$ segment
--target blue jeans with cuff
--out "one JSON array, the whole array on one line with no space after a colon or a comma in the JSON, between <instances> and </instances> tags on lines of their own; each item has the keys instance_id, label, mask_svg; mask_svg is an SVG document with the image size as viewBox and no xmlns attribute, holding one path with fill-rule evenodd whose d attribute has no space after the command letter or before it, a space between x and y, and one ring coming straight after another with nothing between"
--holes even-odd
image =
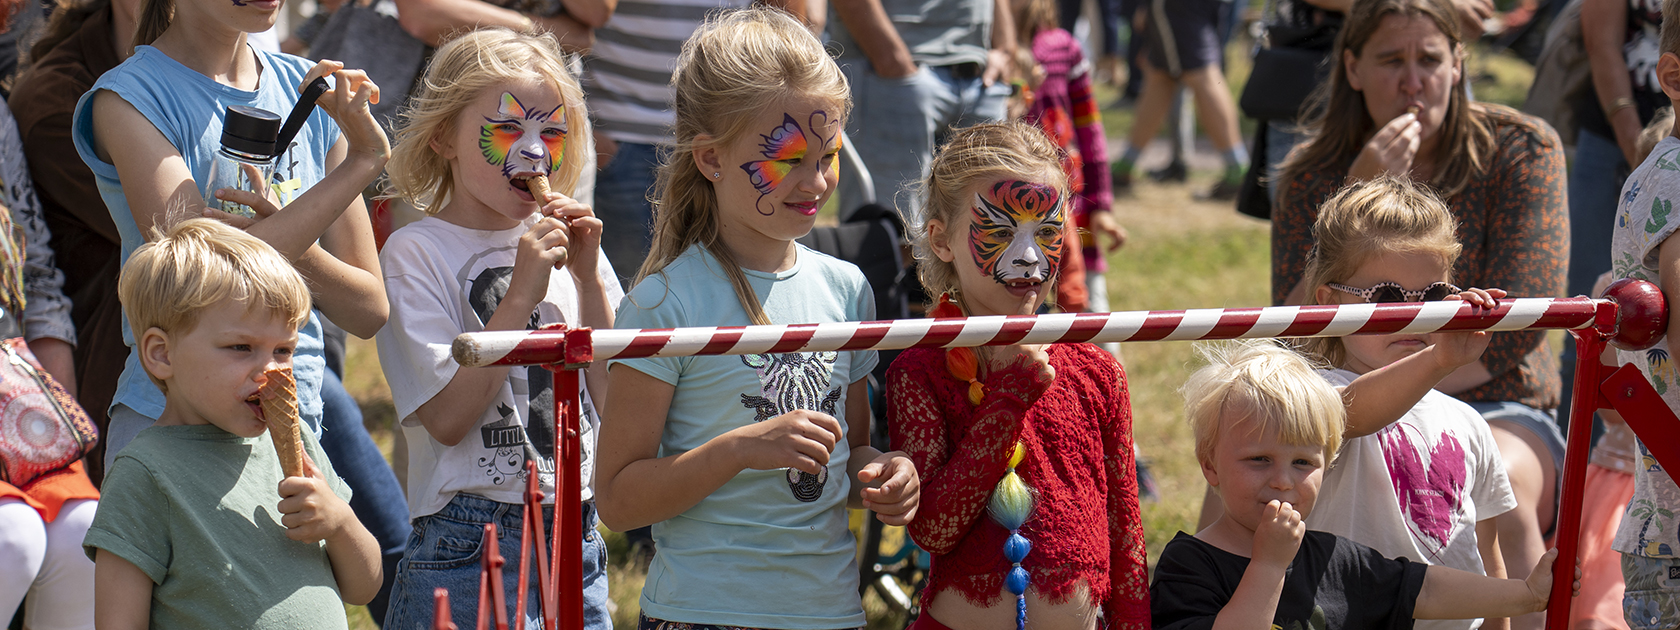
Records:
<instances>
[{"instance_id":1,"label":"blue jeans with cuff","mask_svg":"<svg viewBox=\"0 0 1680 630\"><path fill-rule=\"evenodd\" d=\"M406 555L398 565L397 578L384 626L385 630L431 630L434 607L433 590L440 587L448 590L453 622L460 628L473 628L477 615L484 524L496 523L499 550L505 561L502 577L510 624L530 630L540 629L540 586L536 567L530 565L523 624L514 624L517 589L523 506L463 493L455 496L440 512L414 519ZM586 502L581 506L584 531L582 555L584 622L588 630L611 630L612 622L608 609L607 555L604 541L596 529L597 518L593 502ZM544 505L544 544L552 543L553 505ZM569 580L568 568L562 567L562 580Z\"/></svg>"}]
</instances>

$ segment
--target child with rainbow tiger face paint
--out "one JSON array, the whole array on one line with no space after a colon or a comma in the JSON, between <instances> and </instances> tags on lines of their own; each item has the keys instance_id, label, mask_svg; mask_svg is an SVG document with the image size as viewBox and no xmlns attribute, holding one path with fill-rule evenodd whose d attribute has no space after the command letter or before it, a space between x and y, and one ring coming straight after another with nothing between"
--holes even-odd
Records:
<instances>
[{"instance_id":1,"label":"child with rainbow tiger face paint","mask_svg":"<svg viewBox=\"0 0 1680 630\"><path fill-rule=\"evenodd\" d=\"M882 453L871 445L867 377L879 361L873 350L612 360L595 494L603 523L619 531L650 525L657 548L640 599L641 629L777 628L815 630L862 627L865 623L847 507L872 509L885 523L901 525L915 517L919 494L918 475L903 453ZM873 293L859 268L796 243L814 227L817 213L837 185L840 133L850 108L849 88L836 63L798 19L778 9L758 7L712 15L685 44L673 76L676 146L660 169L653 247L615 321L625 328L803 324L874 319Z\"/></svg>"},{"instance_id":2,"label":"child with rainbow tiger face paint","mask_svg":"<svg viewBox=\"0 0 1680 630\"><path fill-rule=\"evenodd\" d=\"M1126 378L1114 356L1090 344L1006 345L973 350L913 349L901 353L888 372L888 414L893 446L907 452L922 474L922 506L909 532L934 557L923 599L923 612L912 629L1025 627L1088 630L1101 627L1135 629L1149 628L1147 577ZM1062 235L1072 205L1057 147L1036 126L1012 121L957 130L933 160L915 238L920 275L928 294L941 296L935 317L1032 314L1053 294L1061 256L1080 254Z\"/></svg>"},{"instance_id":3,"label":"child with rainbow tiger face paint","mask_svg":"<svg viewBox=\"0 0 1680 630\"><path fill-rule=\"evenodd\" d=\"M377 337L381 361L409 447L409 507L416 520L405 559L399 566L386 627L431 627L433 588L449 589L455 625L466 627L477 617L478 563L483 523L497 523L504 566L503 583L514 589L521 546L520 509L531 462L546 500L544 522L553 524L555 419L550 376L540 367L460 368L451 357L451 343L460 332L522 330L550 324L604 328L613 326L612 308L624 295L600 245L603 226L590 207L569 198L592 144L581 91L551 38L488 28L462 36L437 50L398 132L389 171L394 192L432 215L393 232L381 254L392 317ZM588 628L610 628L603 542L590 521L581 540L562 543L583 545L585 623ZM607 388L604 365L586 370L581 401L584 519L594 519L591 489L599 415L594 407ZM526 611L515 611L516 593L508 592L509 620L537 618L539 582L530 578ZM552 191L539 198L533 181L546 181Z\"/></svg>"}]
</instances>

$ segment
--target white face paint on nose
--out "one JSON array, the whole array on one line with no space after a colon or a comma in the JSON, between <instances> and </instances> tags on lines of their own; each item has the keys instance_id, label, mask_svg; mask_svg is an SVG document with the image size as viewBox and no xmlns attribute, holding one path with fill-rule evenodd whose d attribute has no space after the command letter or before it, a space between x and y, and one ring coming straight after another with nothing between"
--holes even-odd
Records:
<instances>
[{"instance_id":1,"label":"white face paint on nose","mask_svg":"<svg viewBox=\"0 0 1680 630\"><path fill-rule=\"evenodd\" d=\"M1005 275L1010 280L1021 279L1042 282L1050 275L1047 266L1043 263L1045 258L1035 237L1035 231L1024 229L1014 235L1004 254L1004 259L1012 272ZM1038 226L1022 226L1035 228Z\"/></svg>"},{"instance_id":2,"label":"white face paint on nose","mask_svg":"<svg viewBox=\"0 0 1680 630\"><path fill-rule=\"evenodd\" d=\"M540 128L528 128L515 143L514 147L516 154L528 162L527 166L530 170L545 171L547 159L547 147L543 140Z\"/></svg>"}]
</instances>

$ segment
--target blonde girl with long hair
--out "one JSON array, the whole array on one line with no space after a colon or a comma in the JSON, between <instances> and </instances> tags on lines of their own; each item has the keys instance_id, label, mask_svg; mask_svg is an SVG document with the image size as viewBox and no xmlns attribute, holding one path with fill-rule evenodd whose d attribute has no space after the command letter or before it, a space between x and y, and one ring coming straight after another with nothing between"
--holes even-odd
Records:
<instances>
[{"instance_id":1,"label":"blonde girl with long hair","mask_svg":"<svg viewBox=\"0 0 1680 630\"><path fill-rule=\"evenodd\" d=\"M880 453L870 445L866 378L878 360L874 351L856 351L612 360L596 487L601 520L617 531L651 525L657 547L640 600L641 628L678 625L821 630L862 627L865 622L846 507L871 509L891 525L913 519L919 494L916 473L902 453ZM849 88L834 61L798 20L780 10L761 7L714 15L685 44L674 75L676 147L660 170L653 248L617 315L620 328L648 328L871 320L873 295L857 267L798 245L837 183L840 134L849 110Z\"/></svg>"},{"instance_id":2,"label":"blonde girl with long hair","mask_svg":"<svg viewBox=\"0 0 1680 630\"><path fill-rule=\"evenodd\" d=\"M902 352L888 371L888 415L894 446L908 453L923 477L923 504L909 534L934 557L915 628L1023 628L1074 629L1150 627L1146 559L1131 431L1131 410L1124 371L1112 355L1090 344L1053 344L970 349L913 349ZM977 126L957 131L933 160L915 238L920 277L929 295L941 296L935 316L1034 314L1054 290L1061 257L1080 255L1075 241L1063 239L1073 203L1057 146L1039 129L1021 121Z\"/></svg>"},{"instance_id":3,"label":"blonde girl with long hair","mask_svg":"<svg viewBox=\"0 0 1680 630\"><path fill-rule=\"evenodd\" d=\"M545 523L553 523L555 418L551 378L543 367L460 368L451 357L451 342L462 332L527 329L551 324L611 328L613 306L623 297L615 274L599 247L603 226L590 207L569 197L593 148L581 89L552 37L492 28L466 34L437 49L399 127L390 167L392 192L430 215L393 233L381 253L392 317L378 337L380 357L408 446L408 507L415 520L384 625L395 628L429 627L433 589L449 589L455 624L466 628L476 618L480 545L484 523L498 525L504 585L517 585L526 466L534 462L544 496ZM584 539L557 543L583 545L584 615L588 629L610 629L604 545L594 526L591 479L599 417L594 404L606 393L605 367L598 364L586 372L582 391ZM516 593L507 596L508 617L528 627L538 622L539 581L531 578L525 611L515 611Z\"/></svg>"}]
</instances>

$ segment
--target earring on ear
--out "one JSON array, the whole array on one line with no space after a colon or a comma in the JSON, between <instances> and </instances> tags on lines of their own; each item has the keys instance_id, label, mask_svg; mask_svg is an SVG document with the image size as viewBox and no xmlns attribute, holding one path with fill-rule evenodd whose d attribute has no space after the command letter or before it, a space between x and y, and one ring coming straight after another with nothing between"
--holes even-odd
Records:
<instances>
[{"instance_id":1,"label":"earring on ear","mask_svg":"<svg viewBox=\"0 0 1680 630\"><path fill-rule=\"evenodd\" d=\"M714 172L712 175L712 179L716 180L717 179L721 178L721 172Z\"/></svg>"}]
</instances>

